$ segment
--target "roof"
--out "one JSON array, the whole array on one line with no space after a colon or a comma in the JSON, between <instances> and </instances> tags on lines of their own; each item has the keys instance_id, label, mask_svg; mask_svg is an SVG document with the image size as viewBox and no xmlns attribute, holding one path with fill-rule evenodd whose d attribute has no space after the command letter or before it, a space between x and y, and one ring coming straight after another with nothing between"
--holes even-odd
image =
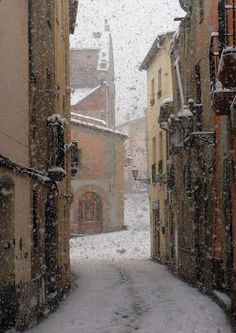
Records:
<instances>
[{"instance_id":1,"label":"roof","mask_svg":"<svg viewBox=\"0 0 236 333\"><path fill-rule=\"evenodd\" d=\"M138 124L142 123L141 124L146 122L146 118L144 115L143 117L135 118L128 121L124 123L117 125L116 128L121 129L130 125L132 125L130 126Z\"/></svg>"},{"instance_id":2,"label":"roof","mask_svg":"<svg viewBox=\"0 0 236 333\"><path fill-rule=\"evenodd\" d=\"M139 68L140 71L148 69L153 59L161 48L167 38L172 38L174 34L173 30L172 32L168 32L164 34L158 35L151 47L148 53L144 59L142 63Z\"/></svg>"},{"instance_id":3,"label":"roof","mask_svg":"<svg viewBox=\"0 0 236 333\"><path fill-rule=\"evenodd\" d=\"M76 88L71 94L71 105L73 106L77 104L83 100L94 92L98 90L101 86L102 85L98 85L98 86L91 88Z\"/></svg>"},{"instance_id":4,"label":"roof","mask_svg":"<svg viewBox=\"0 0 236 333\"><path fill-rule=\"evenodd\" d=\"M127 139L128 137L128 136L124 134L119 131L102 126L93 124L83 121L72 118L71 121L72 125L78 125L80 126L89 128L93 130L93 129L99 131L104 132L106 134L110 134L122 137L123 139Z\"/></svg>"},{"instance_id":5,"label":"roof","mask_svg":"<svg viewBox=\"0 0 236 333\"><path fill-rule=\"evenodd\" d=\"M85 115L79 113L73 112L71 112L71 116L75 118L72 119L77 119L74 117L81 118L82 118L82 121L93 122L91 123L95 122L95 125L97 122L97 125L102 125L106 126L107 125L106 121L96 118ZM79 120L81 120L80 118Z\"/></svg>"}]
</instances>

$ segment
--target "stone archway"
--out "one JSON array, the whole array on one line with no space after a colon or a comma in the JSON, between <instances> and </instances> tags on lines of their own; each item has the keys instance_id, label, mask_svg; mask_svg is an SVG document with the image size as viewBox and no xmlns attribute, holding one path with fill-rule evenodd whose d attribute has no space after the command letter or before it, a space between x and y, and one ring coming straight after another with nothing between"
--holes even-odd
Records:
<instances>
[{"instance_id":1,"label":"stone archway","mask_svg":"<svg viewBox=\"0 0 236 333\"><path fill-rule=\"evenodd\" d=\"M15 214L15 205L14 201L15 185L13 181L10 177L2 177L0 180L0 327L6 329L14 325L15 321L15 310L16 312L15 303L15 267L14 263L15 251L14 226Z\"/></svg>"}]
</instances>

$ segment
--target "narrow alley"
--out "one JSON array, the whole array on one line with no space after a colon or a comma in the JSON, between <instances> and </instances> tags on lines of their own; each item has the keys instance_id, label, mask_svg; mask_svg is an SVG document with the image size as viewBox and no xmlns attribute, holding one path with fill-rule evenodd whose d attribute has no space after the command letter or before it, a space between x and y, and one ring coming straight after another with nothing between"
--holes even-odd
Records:
<instances>
[{"instance_id":1,"label":"narrow alley","mask_svg":"<svg viewBox=\"0 0 236 333\"><path fill-rule=\"evenodd\" d=\"M56 312L51 315L38 326L31 330L30 333L40 333L44 332L57 333L90 333L94 332L103 333L130 333L138 331L144 333L227 333L231 332L230 325L223 311L210 299L202 294L196 289L190 287L170 273L166 267L149 260L149 236L147 198L143 200L144 193L140 197L134 196L126 200L126 222L128 229L124 231L114 233L81 237L72 239L71 244L71 258L73 287L70 294Z\"/></svg>"}]
</instances>

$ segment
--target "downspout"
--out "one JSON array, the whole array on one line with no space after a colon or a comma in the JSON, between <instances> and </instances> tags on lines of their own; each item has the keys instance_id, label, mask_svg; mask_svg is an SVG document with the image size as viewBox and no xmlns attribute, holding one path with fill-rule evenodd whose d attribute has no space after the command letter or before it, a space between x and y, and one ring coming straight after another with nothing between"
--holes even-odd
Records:
<instances>
[{"instance_id":1,"label":"downspout","mask_svg":"<svg viewBox=\"0 0 236 333\"><path fill-rule=\"evenodd\" d=\"M179 56L176 60L174 65L176 70L178 85L179 90L180 94L181 102L183 108L184 105L184 98L183 87L180 73L179 58Z\"/></svg>"}]
</instances>

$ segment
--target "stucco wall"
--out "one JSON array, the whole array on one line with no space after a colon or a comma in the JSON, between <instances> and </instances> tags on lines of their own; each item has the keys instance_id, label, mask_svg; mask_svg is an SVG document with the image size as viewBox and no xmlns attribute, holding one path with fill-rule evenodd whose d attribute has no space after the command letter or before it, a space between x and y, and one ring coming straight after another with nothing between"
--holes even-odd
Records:
<instances>
[{"instance_id":1,"label":"stucco wall","mask_svg":"<svg viewBox=\"0 0 236 333\"><path fill-rule=\"evenodd\" d=\"M168 36L165 40L162 46L158 51L156 55L152 60L147 71L147 98L148 102L147 115L147 138L148 160L148 174L150 179L152 179L152 164L156 163L156 174L158 174L158 162L162 159L163 165L163 171L166 176L167 172L167 142L166 132L159 127L158 119L160 112L160 104L165 99L172 96L172 80L171 71L170 48L171 40L172 36ZM158 183L151 182L149 189L149 195L151 208L150 212L151 228L151 256L157 258L164 262L167 260L168 256L167 235L167 212L166 208L167 192L167 185ZM154 219L153 210L156 210L159 209L159 222L154 223ZM158 73L161 69L161 78L162 82L161 87L161 95L157 94L160 86ZM154 79L154 105L151 104L152 97L152 83ZM157 232L159 232L160 238L157 237ZM157 142L155 148L153 142ZM162 143L160 139L162 135ZM159 208L158 207L158 200L159 202Z\"/></svg>"},{"instance_id":2,"label":"stucco wall","mask_svg":"<svg viewBox=\"0 0 236 333\"><path fill-rule=\"evenodd\" d=\"M16 162L21 164L28 165L28 101L28 12L28 0L2 0L0 3L0 43L1 47L0 58L1 69L0 74L0 143L1 141L0 153L12 159Z\"/></svg>"},{"instance_id":3,"label":"stucco wall","mask_svg":"<svg viewBox=\"0 0 236 333\"><path fill-rule=\"evenodd\" d=\"M78 201L82 194L89 191L98 193L102 199L104 207L103 212L103 232L122 229L124 222L124 189L124 138L113 134L95 130L90 128L86 128L72 123L72 139L77 141L79 146L82 151L81 165L79 173L72 182L72 186L74 195L71 218L72 218L72 232L78 232Z\"/></svg>"}]
</instances>

